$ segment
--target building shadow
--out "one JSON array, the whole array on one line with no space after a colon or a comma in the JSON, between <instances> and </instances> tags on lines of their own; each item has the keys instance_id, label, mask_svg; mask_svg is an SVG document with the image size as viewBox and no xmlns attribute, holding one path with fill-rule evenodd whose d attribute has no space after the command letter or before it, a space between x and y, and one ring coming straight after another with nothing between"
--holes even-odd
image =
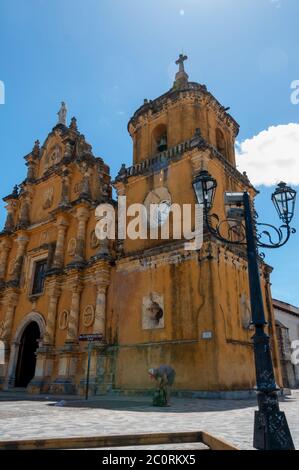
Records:
<instances>
[{"instance_id":1,"label":"building shadow","mask_svg":"<svg viewBox=\"0 0 299 470\"><path fill-rule=\"evenodd\" d=\"M255 398L245 399L229 399L193 398L173 397L171 400L171 406L167 407L157 407L152 405L152 395L142 396L117 396L113 395L93 396L86 400L82 396L56 395L49 395L45 394L35 395L31 395L26 393L13 393L9 392L0 392L0 402L19 402L23 401L34 402L42 402L47 406L60 408L93 409L100 409L120 411L126 411L156 413L199 413L237 410L257 407L257 401ZM278 398L280 402L293 402L297 400L294 396L282 396Z\"/></svg>"}]
</instances>

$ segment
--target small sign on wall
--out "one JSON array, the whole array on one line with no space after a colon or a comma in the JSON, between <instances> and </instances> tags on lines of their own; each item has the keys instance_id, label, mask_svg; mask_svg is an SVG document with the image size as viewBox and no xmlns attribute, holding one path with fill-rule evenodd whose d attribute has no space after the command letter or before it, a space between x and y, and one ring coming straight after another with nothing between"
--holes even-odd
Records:
<instances>
[{"instance_id":1,"label":"small sign on wall","mask_svg":"<svg viewBox=\"0 0 299 470\"><path fill-rule=\"evenodd\" d=\"M212 332L210 331L205 331L204 333L203 331L201 335L202 339L211 339L212 337Z\"/></svg>"},{"instance_id":2,"label":"small sign on wall","mask_svg":"<svg viewBox=\"0 0 299 470\"><path fill-rule=\"evenodd\" d=\"M0 365L4 365L5 363L5 347L4 342L0 340Z\"/></svg>"}]
</instances>

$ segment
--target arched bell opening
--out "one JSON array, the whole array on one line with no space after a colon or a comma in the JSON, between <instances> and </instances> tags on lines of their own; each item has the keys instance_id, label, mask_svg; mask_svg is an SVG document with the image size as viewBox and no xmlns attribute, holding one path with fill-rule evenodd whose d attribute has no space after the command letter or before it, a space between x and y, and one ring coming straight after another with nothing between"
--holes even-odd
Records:
<instances>
[{"instance_id":1,"label":"arched bell opening","mask_svg":"<svg viewBox=\"0 0 299 470\"><path fill-rule=\"evenodd\" d=\"M225 138L223 133L218 127L216 130L216 145L217 149L223 156L227 158L227 146Z\"/></svg>"},{"instance_id":2,"label":"arched bell opening","mask_svg":"<svg viewBox=\"0 0 299 470\"><path fill-rule=\"evenodd\" d=\"M164 151L167 150L168 146L167 131L167 126L164 124L159 124L153 131L153 149L153 153L159 153Z\"/></svg>"}]
</instances>

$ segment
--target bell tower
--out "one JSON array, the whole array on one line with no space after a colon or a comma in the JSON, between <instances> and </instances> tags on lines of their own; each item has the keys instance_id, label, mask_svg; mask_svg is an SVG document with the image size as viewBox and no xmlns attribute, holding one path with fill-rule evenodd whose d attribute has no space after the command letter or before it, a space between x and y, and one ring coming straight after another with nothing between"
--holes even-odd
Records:
<instances>
[{"instance_id":1,"label":"bell tower","mask_svg":"<svg viewBox=\"0 0 299 470\"><path fill-rule=\"evenodd\" d=\"M172 87L168 92L153 100L145 99L143 104L134 114L128 124L128 129L133 141L133 160L135 165L181 143L188 141L194 136L196 129L199 129L203 138L225 157L228 162L235 166L234 144L239 127L235 121L228 113L228 108L223 107L207 90L206 86L193 82L188 81L188 75L185 70L184 63L187 59L186 55L181 54L176 62L179 67Z\"/></svg>"},{"instance_id":2,"label":"bell tower","mask_svg":"<svg viewBox=\"0 0 299 470\"><path fill-rule=\"evenodd\" d=\"M221 242L204 230L202 246L195 249L186 249L184 237L151 238L147 227L148 238L126 238L118 241L115 275L110 291L109 306L114 317L111 328L113 338L117 339L119 347L116 359L116 388L143 389L148 387L147 368L170 364L177 370L176 389L203 391L203 396L213 396L217 393L252 390L255 383L255 374L251 336L247 265L246 254L240 249ZM126 196L127 208L140 202L147 211L151 203L162 208L153 222L147 218L148 227L163 229L168 223L171 231L174 205L182 210L187 206L193 210L197 200L192 186L201 170L207 170L218 183L213 207L220 220L227 218L223 193L247 191L253 196L257 193L245 174L241 174L236 167L234 147L239 126L227 110L207 89L205 85L190 81L184 65L188 57L181 54L176 62L178 68L173 85L170 90L153 100L146 100L129 121L128 129L133 141L133 164L128 168L122 166L114 182L118 196ZM274 324L274 318L271 306L269 276L271 269L266 265L261 265L261 275L268 322ZM274 341L274 355L277 360L278 348ZM281 378L278 365L276 371L278 384ZM158 307L159 318L155 315Z\"/></svg>"}]
</instances>

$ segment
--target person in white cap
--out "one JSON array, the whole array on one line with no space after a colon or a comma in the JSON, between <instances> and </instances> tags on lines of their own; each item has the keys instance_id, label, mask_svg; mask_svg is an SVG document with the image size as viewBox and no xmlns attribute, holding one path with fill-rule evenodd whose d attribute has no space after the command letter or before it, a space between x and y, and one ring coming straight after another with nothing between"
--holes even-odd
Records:
<instances>
[{"instance_id":1,"label":"person in white cap","mask_svg":"<svg viewBox=\"0 0 299 470\"><path fill-rule=\"evenodd\" d=\"M175 371L171 366L167 365L162 365L157 368L150 368L148 371L150 378L156 380L156 384L157 388L158 388L165 391L166 399L166 405L170 407L170 398L171 388L174 382L175 378Z\"/></svg>"}]
</instances>

